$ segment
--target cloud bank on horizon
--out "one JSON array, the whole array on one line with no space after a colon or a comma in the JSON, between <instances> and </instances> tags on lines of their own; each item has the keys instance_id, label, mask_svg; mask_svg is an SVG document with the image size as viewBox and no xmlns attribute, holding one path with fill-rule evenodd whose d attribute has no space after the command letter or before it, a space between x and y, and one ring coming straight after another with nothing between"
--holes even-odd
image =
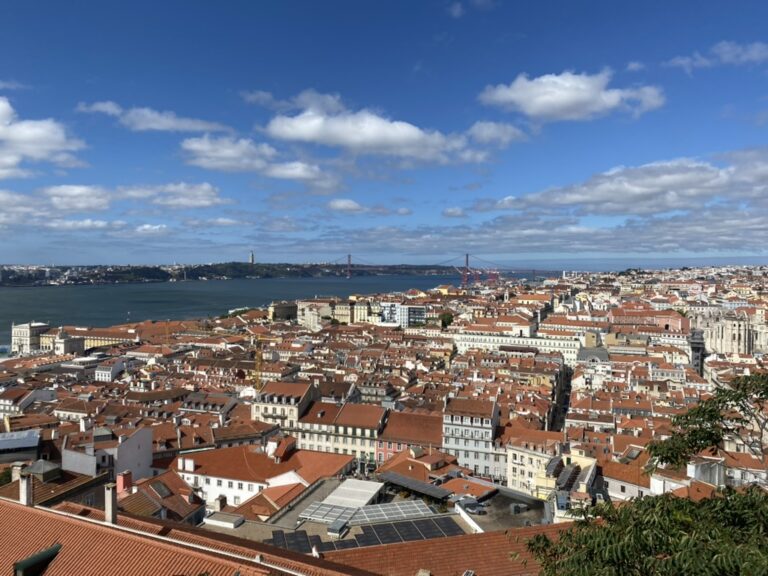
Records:
<instances>
[{"instance_id":1,"label":"cloud bank on horizon","mask_svg":"<svg viewBox=\"0 0 768 576\"><path fill-rule=\"evenodd\" d=\"M30 16L22 4L9 8L9 31L0 40L0 262L184 262L244 259L252 248L263 261L320 261L351 252L377 262L437 262L469 251L506 264L533 258L652 256L762 255L768 242L768 39L757 24L768 7L750 2L738 13L666 13L663 22L652 7L634 7L637 31L609 32L622 18L588 7L576 12L565 2L558 17L534 7L479 0L392 4L385 14L375 14L374 6L347 6L344 21L313 3L296 1L268 7L244 3L221 8L171 3L159 7L140 44L121 28L99 35L110 20L105 8L82 13L80 35L105 42L103 53L93 54L83 43L63 42L55 54L42 48L43 33L53 42L63 32L51 28L65 8L50 2L43 29L22 32L17 25ZM642 24L674 29L685 21L690 32L672 39L650 41ZM717 17L718 37L694 30ZM183 25L165 28L181 10ZM290 27L296 11L307 21ZM126 24L139 17L125 11Z\"/></svg>"}]
</instances>

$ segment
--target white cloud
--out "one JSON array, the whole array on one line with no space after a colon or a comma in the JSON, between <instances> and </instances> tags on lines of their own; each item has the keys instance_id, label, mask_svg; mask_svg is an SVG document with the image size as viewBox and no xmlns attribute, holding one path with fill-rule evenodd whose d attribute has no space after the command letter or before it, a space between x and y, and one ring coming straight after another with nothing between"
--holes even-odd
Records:
<instances>
[{"instance_id":1,"label":"white cloud","mask_svg":"<svg viewBox=\"0 0 768 576\"><path fill-rule=\"evenodd\" d=\"M482 103L520 112L537 121L586 120L618 110L628 110L637 115L661 107L665 101L663 90L654 86L642 86L620 89L609 87L612 76L611 70L604 70L596 74L578 73L567 71L560 74L550 74L531 79L525 74L518 75L512 83L486 87L478 98Z\"/></svg>"},{"instance_id":2,"label":"white cloud","mask_svg":"<svg viewBox=\"0 0 768 576\"><path fill-rule=\"evenodd\" d=\"M75 185L61 185L44 188L42 192L50 201L52 206L55 210L67 212L82 212L106 210L110 205L110 193L105 189L97 186Z\"/></svg>"},{"instance_id":3,"label":"white cloud","mask_svg":"<svg viewBox=\"0 0 768 576\"><path fill-rule=\"evenodd\" d=\"M159 111L145 107L140 107L124 109L113 101L103 101L90 104L80 102L77 107L77 111L89 113L101 113L117 118L121 124L133 131L201 132L212 132L231 131L230 128L221 124L198 119L177 116L175 112L169 111Z\"/></svg>"},{"instance_id":4,"label":"white cloud","mask_svg":"<svg viewBox=\"0 0 768 576\"><path fill-rule=\"evenodd\" d=\"M461 18L464 14L465 10L461 2L452 2L447 9L448 13L452 18L457 19Z\"/></svg>"},{"instance_id":5,"label":"white cloud","mask_svg":"<svg viewBox=\"0 0 768 576\"><path fill-rule=\"evenodd\" d=\"M494 202L482 200L475 206L475 210L505 209L546 213L571 213L581 216L607 215L614 216L655 216L688 211L696 207L713 207L723 202L747 202L756 209L768 208L768 149L752 149L722 155L723 165L698 159L684 158L655 162L632 167L619 167L593 176L582 183L553 188L529 194L511 195Z\"/></svg>"},{"instance_id":6,"label":"white cloud","mask_svg":"<svg viewBox=\"0 0 768 576\"><path fill-rule=\"evenodd\" d=\"M455 218L463 218L467 216L463 208L459 207L451 207L443 210L442 214L444 217Z\"/></svg>"},{"instance_id":7,"label":"white cloud","mask_svg":"<svg viewBox=\"0 0 768 576\"><path fill-rule=\"evenodd\" d=\"M293 162L278 163L270 165L265 171L266 175L273 178L296 180L316 180L322 178L322 171L318 166L299 161L291 161Z\"/></svg>"},{"instance_id":8,"label":"white cloud","mask_svg":"<svg viewBox=\"0 0 768 576\"><path fill-rule=\"evenodd\" d=\"M118 195L125 198L142 199L149 199L152 204L173 208L183 209L206 208L230 202L220 196L218 188L207 182L198 184L179 182L153 186L121 187L118 191Z\"/></svg>"},{"instance_id":9,"label":"white cloud","mask_svg":"<svg viewBox=\"0 0 768 576\"><path fill-rule=\"evenodd\" d=\"M275 98L270 92L261 90L253 90L251 91L242 91L240 94L242 99L246 102L270 109L281 110L286 109L291 107L291 103L286 101L282 101Z\"/></svg>"},{"instance_id":10,"label":"white cloud","mask_svg":"<svg viewBox=\"0 0 768 576\"><path fill-rule=\"evenodd\" d=\"M312 89L307 89L292 98L285 100L278 99L271 92L260 90L246 91L240 92L241 96L245 102L261 106L270 109L283 112L291 110L313 109L314 110L329 113L335 113L343 111L344 107L338 94L324 94Z\"/></svg>"},{"instance_id":11,"label":"white cloud","mask_svg":"<svg viewBox=\"0 0 768 576\"><path fill-rule=\"evenodd\" d=\"M212 170L231 172L255 172L271 178L279 179L296 180L320 189L333 189L337 184L336 179L316 165L301 161L277 162L278 151L267 143L257 143L248 138L216 137L206 136L186 139L180 144L189 164Z\"/></svg>"},{"instance_id":12,"label":"white cloud","mask_svg":"<svg viewBox=\"0 0 768 576\"><path fill-rule=\"evenodd\" d=\"M194 219L186 220L185 223L189 226L197 228L214 227L232 227L245 225L246 223L240 220L224 217L216 217L218 218L204 219Z\"/></svg>"},{"instance_id":13,"label":"white cloud","mask_svg":"<svg viewBox=\"0 0 768 576\"><path fill-rule=\"evenodd\" d=\"M694 69L703 68L708 68L719 65L756 65L768 62L768 44L761 42L755 42L747 44L742 44L731 41L721 41L710 48L706 56L697 51L688 56L677 56L664 63L665 66L682 68L690 75Z\"/></svg>"},{"instance_id":14,"label":"white cloud","mask_svg":"<svg viewBox=\"0 0 768 576\"><path fill-rule=\"evenodd\" d=\"M524 132L518 128L510 124L486 121L477 121L467 132L470 137L475 141L482 144L494 144L503 147L514 141L524 140L526 136Z\"/></svg>"},{"instance_id":15,"label":"white cloud","mask_svg":"<svg viewBox=\"0 0 768 576\"><path fill-rule=\"evenodd\" d=\"M711 52L718 58L721 63L738 65L759 64L768 61L768 44L761 42L756 42L749 44L740 44L730 41L722 41L712 47Z\"/></svg>"},{"instance_id":16,"label":"white cloud","mask_svg":"<svg viewBox=\"0 0 768 576\"><path fill-rule=\"evenodd\" d=\"M635 72L644 70L647 66L643 63L638 61L629 61L626 66L626 71L631 72Z\"/></svg>"},{"instance_id":17,"label":"white cloud","mask_svg":"<svg viewBox=\"0 0 768 576\"><path fill-rule=\"evenodd\" d=\"M208 169L232 172L245 171L261 171L267 168L270 160L276 156L277 152L272 146L263 143L257 144L251 139L243 138L223 137L217 138L206 135L202 137L185 139L181 144L182 150L186 153L188 163Z\"/></svg>"},{"instance_id":18,"label":"white cloud","mask_svg":"<svg viewBox=\"0 0 768 576\"><path fill-rule=\"evenodd\" d=\"M145 235L149 236L156 235L160 235L166 232L168 227L164 224L159 224L155 225L149 224L144 224L137 226L134 230L134 232L139 235Z\"/></svg>"},{"instance_id":19,"label":"white cloud","mask_svg":"<svg viewBox=\"0 0 768 576\"><path fill-rule=\"evenodd\" d=\"M383 205L365 206L352 199L339 198L331 200L327 204L327 208L332 211L350 214L358 214L365 213L378 216L408 216L412 214L412 210L405 207L393 208Z\"/></svg>"},{"instance_id":20,"label":"white cloud","mask_svg":"<svg viewBox=\"0 0 768 576\"><path fill-rule=\"evenodd\" d=\"M81 165L72 153L85 147L83 142L69 137L63 125L53 119L35 120L19 120L8 98L0 97L0 179L30 176L31 172L22 165L26 162L49 162L62 167L69 167Z\"/></svg>"},{"instance_id":21,"label":"white cloud","mask_svg":"<svg viewBox=\"0 0 768 576\"><path fill-rule=\"evenodd\" d=\"M334 199L329 202L327 206L330 210L345 213L358 213L365 212L367 209L357 202L351 199L343 199Z\"/></svg>"},{"instance_id":22,"label":"white cloud","mask_svg":"<svg viewBox=\"0 0 768 576\"><path fill-rule=\"evenodd\" d=\"M117 117L123 113L122 107L113 101L102 101L89 104L82 102L78 103L76 110L83 113L100 113Z\"/></svg>"},{"instance_id":23,"label":"white cloud","mask_svg":"<svg viewBox=\"0 0 768 576\"><path fill-rule=\"evenodd\" d=\"M678 210L687 210L693 205L705 203L724 191L731 181L728 170L716 167L708 163L690 159L681 159L664 162L657 162L634 167L622 167L594 176L583 184L550 190L526 197L522 200L530 206L566 208L572 207L585 214L656 214Z\"/></svg>"},{"instance_id":24,"label":"white cloud","mask_svg":"<svg viewBox=\"0 0 768 576\"><path fill-rule=\"evenodd\" d=\"M47 228L64 231L102 230L112 228L119 228L123 227L125 223L121 221L113 221L113 222L102 220L85 219L79 220L68 220L56 219L45 222Z\"/></svg>"},{"instance_id":25,"label":"white cloud","mask_svg":"<svg viewBox=\"0 0 768 576\"><path fill-rule=\"evenodd\" d=\"M454 159L476 161L476 157L460 155L468 150L466 138L460 135L446 135L434 130L426 130L404 121L392 120L367 109L351 111L345 109L337 95L326 95L311 91L305 91L293 100L304 107L300 113L292 116L280 115L272 119L266 127L266 132L274 138L288 141L299 142L342 148L354 153L391 156L416 160L444 162Z\"/></svg>"},{"instance_id":26,"label":"white cloud","mask_svg":"<svg viewBox=\"0 0 768 576\"><path fill-rule=\"evenodd\" d=\"M22 83L16 81L10 80L0 80L0 90L21 90L26 89L29 87Z\"/></svg>"}]
</instances>

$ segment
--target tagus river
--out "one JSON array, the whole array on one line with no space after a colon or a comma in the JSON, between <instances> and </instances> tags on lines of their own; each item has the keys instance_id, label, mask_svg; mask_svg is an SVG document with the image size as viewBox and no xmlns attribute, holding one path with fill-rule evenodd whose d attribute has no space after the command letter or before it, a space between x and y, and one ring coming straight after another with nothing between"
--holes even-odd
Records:
<instances>
[{"instance_id":1,"label":"tagus river","mask_svg":"<svg viewBox=\"0 0 768 576\"><path fill-rule=\"evenodd\" d=\"M199 318L224 314L234 308L264 306L275 300L291 300L315 296L365 294L402 291L412 288L427 289L446 283L460 284L459 276L407 276L394 275L345 278L332 277L310 278L240 279L220 281L202 281L105 285L54 286L22 288L0 288L0 345L10 345L11 324L32 321L48 322L53 325L107 326L131 321Z\"/></svg>"}]
</instances>

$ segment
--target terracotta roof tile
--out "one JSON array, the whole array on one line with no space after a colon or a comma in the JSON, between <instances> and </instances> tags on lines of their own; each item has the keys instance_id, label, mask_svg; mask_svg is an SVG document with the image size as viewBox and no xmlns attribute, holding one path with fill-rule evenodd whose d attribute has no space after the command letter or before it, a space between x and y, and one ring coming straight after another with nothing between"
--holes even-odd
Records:
<instances>
[{"instance_id":1,"label":"terracotta roof tile","mask_svg":"<svg viewBox=\"0 0 768 576\"><path fill-rule=\"evenodd\" d=\"M330 552L325 555L331 561L365 569L380 575L395 576L413 576L423 569L429 571L432 576L460 576L470 569L478 576L500 576L531 575L539 573L539 565L527 550L527 541L536 534L543 533L551 537L568 528L568 523L510 530L506 532L491 532L419 541Z\"/></svg>"}]
</instances>

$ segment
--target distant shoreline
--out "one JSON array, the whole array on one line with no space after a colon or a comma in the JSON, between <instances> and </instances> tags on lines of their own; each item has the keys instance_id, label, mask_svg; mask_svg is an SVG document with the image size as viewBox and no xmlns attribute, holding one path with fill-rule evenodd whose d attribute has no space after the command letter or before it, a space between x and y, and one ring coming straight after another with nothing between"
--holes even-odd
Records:
<instances>
[{"instance_id":1,"label":"distant shoreline","mask_svg":"<svg viewBox=\"0 0 768 576\"><path fill-rule=\"evenodd\" d=\"M183 280L173 279L161 280L155 279L137 280L70 283L63 284L47 283L17 284L0 284L0 289L7 288L53 288L87 286L104 286L127 285L157 284L203 282L210 282L240 280L270 280L281 279L314 280L327 278L344 280L348 278L344 274L310 275L278 275L262 277L255 277L251 276L243 277L211 278L194 278ZM444 277L454 275L449 272L383 272L356 274L352 273L352 278L363 278L402 276L425 277Z\"/></svg>"}]
</instances>

